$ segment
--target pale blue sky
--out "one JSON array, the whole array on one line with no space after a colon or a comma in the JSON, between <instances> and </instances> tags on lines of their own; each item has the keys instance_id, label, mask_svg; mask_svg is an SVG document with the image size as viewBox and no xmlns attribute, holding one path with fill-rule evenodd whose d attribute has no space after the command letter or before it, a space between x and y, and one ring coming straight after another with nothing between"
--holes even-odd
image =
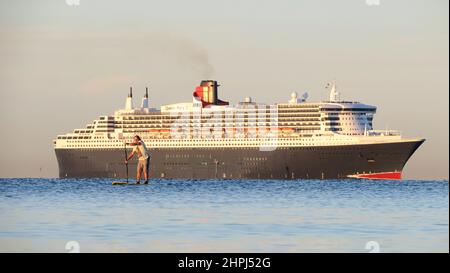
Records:
<instances>
[{"instance_id":1,"label":"pale blue sky","mask_svg":"<svg viewBox=\"0 0 450 273\"><path fill-rule=\"evenodd\" d=\"M195 86L202 78L216 78L221 84L220 97L234 103L249 95L259 102L273 103L288 100L292 91L309 91L310 100L322 100L328 95L324 87L327 81L335 79L343 97L379 106L374 125L380 129L388 128L401 130L408 137L424 137L428 140L416 153L406 166L405 173L406 178L448 178L448 101L449 97L448 64L448 1L444 0L380 0L380 6L368 6L365 0L330 1L244 1L126 1L80 0L80 6L68 6L65 0L0 1L0 102L2 131L0 135L0 143L10 143L15 137L21 145L5 145L0 156L0 177L57 176L57 166L51 140L58 134L82 127L100 114L109 114L122 106L129 84L136 88L136 104L146 85L150 86L151 106L158 107L162 104L189 100Z\"/></svg>"}]
</instances>

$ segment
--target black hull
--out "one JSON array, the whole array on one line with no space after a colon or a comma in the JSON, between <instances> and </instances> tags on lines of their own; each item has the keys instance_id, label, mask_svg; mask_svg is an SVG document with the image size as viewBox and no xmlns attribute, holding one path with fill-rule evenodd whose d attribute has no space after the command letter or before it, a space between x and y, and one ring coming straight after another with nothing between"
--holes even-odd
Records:
<instances>
[{"instance_id":1,"label":"black hull","mask_svg":"<svg viewBox=\"0 0 450 273\"><path fill-rule=\"evenodd\" d=\"M424 140L391 143L332 146L278 148L274 151L261 151L257 148L239 148L151 149L150 178L217 179L327 179L346 178L350 175L376 173L387 173L391 172L400 173L407 161ZM59 175L62 179L66 177L85 178L97 177L122 178L126 177L126 169L124 163L124 149L55 149L57 159L59 167ZM129 163L129 177L134 177L137 162L134 160Z\"/></svg>"}]
</instances>

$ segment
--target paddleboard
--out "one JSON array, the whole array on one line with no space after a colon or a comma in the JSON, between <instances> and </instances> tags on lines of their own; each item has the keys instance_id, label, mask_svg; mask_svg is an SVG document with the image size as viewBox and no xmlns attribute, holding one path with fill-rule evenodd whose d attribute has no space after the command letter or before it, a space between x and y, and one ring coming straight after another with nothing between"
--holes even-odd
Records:
<instances>
[{"instance_id":1,"label":"paddleboard","mask_svg":"<svg viewBox=\"0 0 450 273\"><path fill-rule=\"evenodd\" d=\"M148 185L150 184L145 184L142 182L139 184L126 182L124 181L116 181L112 182L112 185L124 185L135 186Z\"/></svg>"},{"instance_id":2,"label":"paddleboard","mask_svg":"<svg viewBox=\"0 0 450 273\"><path fill-rule=\"evenodd\" d=\"M116 181L112 182L112 185L128 185L129 183L125 181Z\"/></svg>"}]
</instances>

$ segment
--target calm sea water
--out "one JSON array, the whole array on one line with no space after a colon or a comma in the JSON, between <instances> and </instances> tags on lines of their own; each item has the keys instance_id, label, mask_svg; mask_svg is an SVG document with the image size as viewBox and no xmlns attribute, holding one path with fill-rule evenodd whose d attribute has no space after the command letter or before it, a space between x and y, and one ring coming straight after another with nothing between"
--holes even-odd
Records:
<instances>
[{"instance_id":1,"label":"calm sea water","mask_svg":"<svg viewBox=\"0 0 450 273\"><path fill-rule=\"evenodd\" d=\"M448 181L426 181L306 180L292 181L264 180L232 181L208 180L204 181L182 180L154 180L150 186L111 186L111 179L0 179L0 252L67 252L66 245L69 241L76 241L81 252L99 251L104 252L368 252L365 246L374 245L382 252L449 252L449 194Z\"/></svg>"}]
</instances>

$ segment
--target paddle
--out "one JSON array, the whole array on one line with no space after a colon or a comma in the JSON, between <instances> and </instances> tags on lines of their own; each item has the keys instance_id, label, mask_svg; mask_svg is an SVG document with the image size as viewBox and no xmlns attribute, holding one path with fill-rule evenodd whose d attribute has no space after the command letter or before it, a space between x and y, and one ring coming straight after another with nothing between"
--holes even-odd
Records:
<instances>
[{"instance_id":1,"label":"paddle","mask_svg":"<svg viewBox=\"0 0 450 273\"><path fill-rule=\"evenodd\" d=\"M126 164L125 162L126 172L126 182L122 181L114 181L113 180L112 185L129 185L128 180L129 180L128 178L129 174L128 169L127 157L126 142L124 144L124 150L125 160Z\"/></svg>"},{"instance_id":2,"label":"paddle","mask_svg":"<svg viewBox=\"0 0 450 273\"><path fill-rule=\"evenodd\" d=\"M127 162L125 163L126 169L126 181L128 184L128 175L129 177L128 170L128 164ZM127 154L126 145L126 141L124 144L124 151L125 157L125 161L127 161Z\"/></svg>"}]
</instances>

